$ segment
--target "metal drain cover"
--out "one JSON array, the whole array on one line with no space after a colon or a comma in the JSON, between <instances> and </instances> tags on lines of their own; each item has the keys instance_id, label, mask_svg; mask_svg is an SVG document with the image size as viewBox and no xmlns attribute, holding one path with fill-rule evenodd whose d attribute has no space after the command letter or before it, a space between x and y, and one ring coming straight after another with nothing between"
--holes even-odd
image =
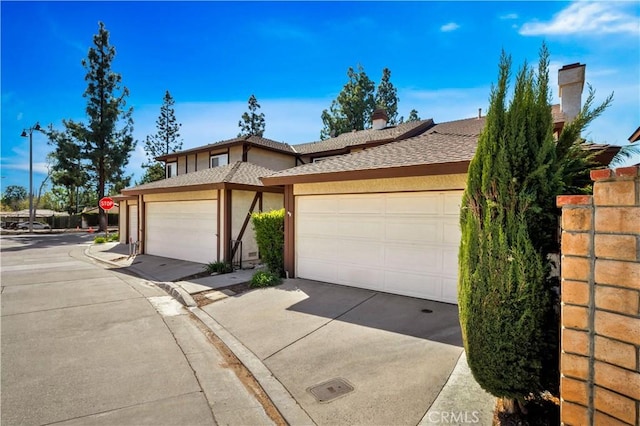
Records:
<instances>
[{"instance_id":1,"label":"metal drain cover","mask_svg":"<svg viewBox=\"0 0 640 426\"><path fill-rule=\"evenodd\" d=\"M340 378L336 378L314 386L307 389L316 399L317 401L322 403L330 401L353 391L354 387L344 379Z\"/></svg>"}]
</instances>

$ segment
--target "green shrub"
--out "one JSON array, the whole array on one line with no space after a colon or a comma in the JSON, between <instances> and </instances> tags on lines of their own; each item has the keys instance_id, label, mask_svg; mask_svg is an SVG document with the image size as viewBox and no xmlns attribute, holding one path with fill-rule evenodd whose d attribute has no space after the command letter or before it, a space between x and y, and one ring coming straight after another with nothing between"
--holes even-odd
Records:
<instances>
[{"instance_id":1,"label":"green shrub","mask_svg":"<svg viewBox=\"0 0 640 426\"><path fill-rule=\"evenodd\" d=\"M267 271L257 271L253 276L250 282L249 286L253 288L257 288L273 286L280 284L282 281L281 277L277 275Z\"/></svg>"},{"instance_id":2,"label":"green shrub","mask_svg":"<svg viewBox=\"0 0 640 426\"><path fill-rule=\"evenodd\" d=\"M102 244L106 242L107 241L106 237L102 236L98 236L94 238L94 243L98 244Z\"/></svg>"},{"instance_id":3,"label":"green shrub","mask_svg":"<svg viewBox=\"0 0 640 426\"><path fill-rule=\"evenodd\" d=\"M232 268L231 264L221 261L216 261L206 264L204 268L207 273L212 274L216 273L223 274L233 272L233 268Z\"/></svg>"},{"instance_id":4,"label":"green shrub","mask_svg":"<svg viewBox=\"0 0 640 426\"><path fill-rule=\"evenodd\" d=\"M118 242L119 240L119 234L117 233L113 233L108 235L107 240L109 242Z\"/></svg>"},{"instance_id":5,"label":"green shrub","mask_svg":"<svg viewBox=\"0 0 640 426\"><path fill-rule=\"evenodd\" d=\"M281 209L268 212L256 213L252 213L252 221L261 258L270 272L279 277L284 277L284 224L285 210Z\"/></svg>"}]
</instances>

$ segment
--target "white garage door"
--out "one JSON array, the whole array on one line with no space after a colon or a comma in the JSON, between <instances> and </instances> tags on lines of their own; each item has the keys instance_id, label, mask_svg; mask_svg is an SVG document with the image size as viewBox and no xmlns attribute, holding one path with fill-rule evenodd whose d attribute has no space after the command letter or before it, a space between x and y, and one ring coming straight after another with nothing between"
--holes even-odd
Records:
<instances>
[{"instance_id":1,"label":"white garage door","mask_svg":"<svg viewBox=\"0 0 640 426\"><path fill-rule=\"evenodd\" d=\"M154 255L202 263L207 263L217 260L217 201L213 200L199 201L162 202L147 203L145 207L147 216L146 227L146 253Z\"/></svg>"},{"instance_id":2,"label":"white garage door","mask_svg":"<svg viewBox=\"0 0 640 426\"><path fill-rule=\"evenodd\" d=\"M129 242L134 242L138 241L138 205L130 205L129 208L129 213L128 217L129 221L129 226L128 230L129 234Z\"/></svg>"},{"instance_id":3,"label":"white garage door","mask_svg":"<svg viewBox=\"0 0 640 426\"><path fill-rule=\"evenodd\" d=\"M419 192L409 193L296 196L296 273L299 277L457 304L457 260L460 237L459 212L463 191L444 192Z\"/></svg>"}]
</instances>

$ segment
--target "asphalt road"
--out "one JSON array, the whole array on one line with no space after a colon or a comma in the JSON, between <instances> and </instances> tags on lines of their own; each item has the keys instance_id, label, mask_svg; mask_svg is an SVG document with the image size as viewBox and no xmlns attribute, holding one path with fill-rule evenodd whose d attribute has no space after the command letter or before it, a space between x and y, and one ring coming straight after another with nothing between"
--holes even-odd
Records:
<instances>
[{"instance_id":1,"label":"asphalt road","mask_svg":"<svg viewBox=\"0 0 640 426\"><path fill-rule=\"evenodd\" d=\"M84 251L94 235L78 234L39 234L1 237L1 425L83 424L185 425L239 424L249 422L268 422L262 407L227 365L222 353L215 348L189 312L151 283L120 271L110 270L84 256Z\"/></svg>"}]
</instances>

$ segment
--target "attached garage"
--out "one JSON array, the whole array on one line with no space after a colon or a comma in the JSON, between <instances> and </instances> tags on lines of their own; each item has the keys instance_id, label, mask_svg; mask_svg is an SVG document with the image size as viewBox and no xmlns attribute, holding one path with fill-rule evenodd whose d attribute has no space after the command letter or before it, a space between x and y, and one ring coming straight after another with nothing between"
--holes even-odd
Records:
<instances>
[{"instance_id":1,"label":"attached garage","mask_svg":"<svg viewBox=\"0 0 640 426\"><path fill-rule=\"evenodd\" d=\"M451 303L456 303L458 245L460 240L459 213L462 191L421 191L417 192L358 194L308 195L295 197L296 225L296 275L299 277Z\"/></svg>"},{"instance_id":2,"label":"attached garage","mask_svg":"<svg viewBox=\"0 0 640 426\"><path fill-rule=\"evenodd\" d=\"M178 201L152 202L146 203L146 254L204 263L208 263L217 260L217 200L203 200L199 201Z\"/></svg>"}]
</instances>

